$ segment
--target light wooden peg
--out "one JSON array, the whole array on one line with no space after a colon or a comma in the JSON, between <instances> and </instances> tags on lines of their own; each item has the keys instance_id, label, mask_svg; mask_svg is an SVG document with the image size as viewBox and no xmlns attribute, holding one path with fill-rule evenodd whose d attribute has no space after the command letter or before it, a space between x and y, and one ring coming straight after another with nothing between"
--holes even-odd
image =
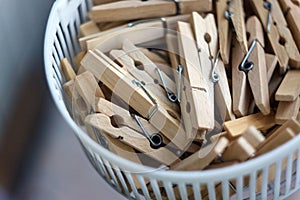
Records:
<instances>
[{"instance_id":1,"label":"light wooden peg","mask_svg":"<svg viewBox=\"0 0 300 200\"><path fill-rule=\"evenodd\" d=\"M278 101L295 101L295 99L299 96L300 92L300 70L289 70L285 76L277 91L275 95L275 99Z\"/></svg>"},{"instance_id":2,"label":"light wooden peg","mask_svg":"<svg viewBox=\"0 0 300 200\"><path fill-rule=\"evenodd\" d=\"M100 30L96 23L93 21L90 21L86 22L81 25L80 25L79 29L80 31L80 35L84 37L85 36L86 36L100 32Z\"/></svg>"},{"instance_id":3,"label":"light wooden peg","mask_svg":"<svg viewBox=\"0 0 300 200\"><path fill-rule=\"evenodd\" d=\"M297 115L299 111L300 105L300 100L299 95L296 99L296 100L289 102L291 101L283 101L279 102L277 109L275 119L276 117L276 123L278 124L282 124L288 120L291 119L296 119Z\"/></svg>"},{"instance_id":4,"label":"light wooden peg","mask_svg":"<svg viewBox=\"0 0 300 200\"><path fill-rule=\"evenodd\" d=\"M231 41L232 33L230 29L229 21L225 16L225 12L227 11L228 7L227 1L221 0L217 0L216 3L217 22L219 31L218 30L220 49L220 53L224 64L229 64L230 56Z\"/></svg>"},{"instance_id":5,"label":"light wooden peg","mask_svg":"<svg viewBox=\"0 0 300 200\"><path fill-rule=\"evenodd\" d=\"M244 17L244 13L243 0L234 0L229 2L229 12L233 14L232 15L230 18L230 21L231 19L235 31L236 37L237 40L243 52L246 53L248 52L247 38L246 33L246 29Z\"/></svg>"},{"instance_id":6,"label":"light wooden peg","mask_svg":"<svg viewBox=\"0 0 300 200\"><path fill-rule=\"evenodd\" d=\"M250 88L249 84L247 80L247 76L243 71L239 70L239 66L241 63L245 55L241 50L241 49L238 42L234 39L233 41L232 54L232 94L233 110L234 114L238 117L240 117L244 116L248 114L248 110L250 103L251 99Z\"/></svg>"},{"instance_id":7,"label":"light wooden peg","mask_svg":"<svg viewBox=\"0 0 300 200\"><path fill-rule=\"evenodd\" d=\"M243 136L251 146L256 149L260 144L261 146L261 143L265 141L265 138L261 132L257 130L254 126L249 126L246 131L242 134L242 138Z\"/></svg>"},{"instance_id":8,"label":"light wooden peg","mask_svg":"<svg viewBox=\"0 0 300 200\"><path fill-rule=\"evenodd\" d=\"M267 69L267 73L268 81L270 84L270 81L277 65L278 61L278 59L276 55L266 53L265 56L266 63Z\"/></svg>"},{"instance_id":9,"label":"light wooden peg","mask_svg":"<svg viewBox=\"0 0 300 200\"><path fill-rule=\"evenodd\" d=\"M126 1L120 1L102 5L94 6L91 11L91 16L94 21L98 22L121 21L139 19L152 18L164 16L168 16L178 14L187 14L193 11L204 12L208 12L212 10L212 0L207 0L200 2L196 0L185 0L177 2L159 1L132 1L128 0Z\"/></svg>"},{"instance_id":10,"label":"light wooden peg","mask_svg":"<svg viewBox=\"0 0 300 200\"><path fill-rule=\"evenodd\" d=\"M249 40L249 47L253 40L257 40L256 45L249 57L247 62L253 62L254 66L248 73L247 75L254 99L257 106L262 113L266 115L270 113L270 104L268 87L268 83L266 63L264 54L264 41L263 30L260 23L258 18L252 15L247 21L247 31L250 35Z\"/></svg>"},{"instance_id":11,"label":"light wooden peg","mask_svg":"<svg viewBox=\"0 0 300 200\"><path fill-rule=\"evenodd\" d=\"M267 34L272 47L275 53L278 58L281 73L284 73L286 71L288 64L295 68L300 68L300 55L294 40L290 31L287 26L284 16L279 6L278 2L274 0L270 0L273 7L277 10L272 12L272 22L270 25L270 32ZM262 0L251 1L251 2L261 21L266 32L267 32L268 18L268 10L264 8L264 1Z\"/></svg>"},{"instance_id":12,"label":"light wooden peg","mask_svg":"<svg viewBox=\"0 0 300 200\"><path fill-rule=\"evenodd\" d=\"M264 115L261 113L258 113L250 115L234 120L225 122L224 124L224 128L227 132L229 137L237 137L241 135L248 127L252 125L259 130L267 130L275 125L275 115L272 113L268 115Z\"/></svg>"},{"instance_id":13,"label":"light wooden peg","mask_svg":"<svg viewBox=\"0 0 300 200\"><path fill-rule=\"evenodd\" d=\"M141 134L125 126L118 128L112 126L110 118L107 115L99 113L101 114L96 114L88 115L85 120L86 123L96 128L106 134L108 134L112 137L118 139L122 142L128 145L158 161L164 164L168 165L178 160L178 157L174 154L165 148L153 149L150 146L150 144L147 138Z\"/></svg>"},{"instance_id":14,"label":"light wooden peg","mask_svg":"<svg viewBox=\"0 0 300 200\"><path fill-rule=\"evenodd\" d=\"M96 99L94 98L98 97L105 98L103 93L98 84L94 76L91 72L87 71L79 75L74 79L75 85L75 87L79 94L84 100L86 104L88 106L88 110L89 112L91 108L94 112L95 111Z\"/></svg>"},{"instance_id":15,"label":"light wooden peg","mask_svg":"<svg viewBox=\"0 0 300 200\"><path fill-rule=\"evenodd\" d=\"M300 50L300 33L299 35L300 29L300 25L298 21L300 16L300 5L299 1L291 0L279 0L279 2L283 11L285 14L289 27L292 33L299 50Z\"/></svg>"},{"instance_id":16,"label":"light wooden peg","mask_svg":"<svg viewBox=\"0 0 300 200\"><path fill-rule=\"evenodd\" d=\"M65 58L61 60L61 65L62 71L65 77L66 81L68 81L73 80L76 76L76 75L73 68L67 58Z\"/></svg>"},{"instance_id":17,"label":"light wooden peg","mask_svg":"<svg viewBox=\"0 0 300 200\"><path fill-rule=\"evenodd\" d=\"M177 171L186 170L199 170L203 169L209 165L214 159L224 151L227 146L229 142L226 138L223 137L215 143L213 143L203 148L202 148L197 152L193 154L187 158L176 164L170 167L171 170L179 170Z\"/></svg>"},{"instance_id":18,"label":"light wooden peg","mask_svg":"<svg viewBox=\"0 0 300 200\"><path fill-rule=\"evenodd\" d=\"M181 107L183 116L183 120L186 129L191 128L186 132L194 132L190 129L206 129L210 130L213 129L214 123L213 106L213 102L210 101L210 96L208 92L208 87L203 73L202 72L197 48L192 31L192 27L188 23L182 22L178 22L178 30L180 34L178 36L178 42L181 62L183 69L183 78L182 79L183 89L181 97Z\"/></svg>"}]
</instances>

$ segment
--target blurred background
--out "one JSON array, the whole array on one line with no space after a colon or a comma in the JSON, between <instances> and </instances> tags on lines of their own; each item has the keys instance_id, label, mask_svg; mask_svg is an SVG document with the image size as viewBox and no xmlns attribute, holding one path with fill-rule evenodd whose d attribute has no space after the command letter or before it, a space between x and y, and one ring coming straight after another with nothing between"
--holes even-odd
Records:
<instances>
[{"instance_id":1,"label":"blurred background","mask_svg":"<svg viewBox=\"0 0 300 200\"><path fill-rule=\"evenodd\" d=\"M58 112L49 93L44 74L43 55L43 40L48 16L54 0L28 0L24 1L14 0L0 0L1 4L0 9L0 64L1 68L0 79L0 200L12 199L33 200L69 200L94 199L122 199L122 197L112 189L98 175L89 163L72 131Z\"/></svg>"},{"instance_id":2,"label":"blurred background","mask_svg":"<svg viewBox=\"0 0 300 200\"><path fill-rule=\"evenodd\" d=\"M0 79L0 200L18 199L25 200L68 200L95 199L116 200L124 198L107 185L95 171L89 163L72 131L58 112L49 93L44 74L43 55L43 40L48 16L54 0L28 0L24 1L14 0L0 0L1 4L0 9L0 64L1 68ZM300 193L296 194L289 199L299 199Z\"/></svg>"}]
</instances>

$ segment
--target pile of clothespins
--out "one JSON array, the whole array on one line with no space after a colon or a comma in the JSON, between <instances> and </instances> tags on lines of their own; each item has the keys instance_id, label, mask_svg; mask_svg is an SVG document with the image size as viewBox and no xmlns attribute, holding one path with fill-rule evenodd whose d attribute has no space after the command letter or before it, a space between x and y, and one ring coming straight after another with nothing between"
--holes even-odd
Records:
<instances>
[{"instance_id":1,"label":"pile of clothespins","mask_svg":"<svg viewBox=\"0 0 300 200\"><path fill-rule=\"evenodd\" d=\"M162 164L173 170L201 170L227 166L242 162L270 151L293 138L300 132L299 116L300 72L300 24L297 20L300 16L300 1L288 0L229 0L138 1L132 0L109 2L95 0L90 13L91 20L80 26L79 42L82 52L75 56L72 61L62 60L61 67L66 79L64 89L72 103L74 110L74 118L78 119L78 123L85 126L88 134L97 142L111 151L131 161L142 164L145 157L151 160L147 165L158 166Z\"/></svg>"}]
</instances>

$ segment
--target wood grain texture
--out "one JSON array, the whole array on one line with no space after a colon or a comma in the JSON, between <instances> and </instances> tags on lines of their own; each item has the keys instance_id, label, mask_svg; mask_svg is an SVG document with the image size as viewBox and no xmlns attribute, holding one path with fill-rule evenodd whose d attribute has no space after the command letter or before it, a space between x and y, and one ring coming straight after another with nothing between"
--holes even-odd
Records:
<instances>
[{"instance_id":1,"label":"wood grain texture","mask_svg":"<svg viewBox=\"0 0 300 200\"><path fill-rule=\"evenodd\" d=\"M299 95L296 99L296 100L290 102L288 101L283 101L279 102L276 113L276 123L278 124L282 124L290 119L296 119L297 115L299 111L300 104L300 100Z\"/></svg>"},{"instance_id":2,"label":"wood grain texture","mask_svg":"<svg viewBox=\"0 0 300 200\"><path fill-rule=\"evenodd\" d=\"M257 129L260 130L266 130L274 126L275 124L275 115L272 113L268 115L264 115L261 113L257 113L255 114L249 115L235 120L229 121L224 123L224 128L227 132L229 137L235 137L239 136L244 133L247 128L252 125Z\"/></svg>"},{"instance_id":3,"label":"wood grain texture","mask_svg":"<svg viewBox=\"0 0 300 200\"><path fill-rule=\"evenodd\" d=\"M275 99L278 101L293 101L299 96L300 92L300 70L289 70L285 76L278 89L275 95Z\"/></svg>"}]
</instances>

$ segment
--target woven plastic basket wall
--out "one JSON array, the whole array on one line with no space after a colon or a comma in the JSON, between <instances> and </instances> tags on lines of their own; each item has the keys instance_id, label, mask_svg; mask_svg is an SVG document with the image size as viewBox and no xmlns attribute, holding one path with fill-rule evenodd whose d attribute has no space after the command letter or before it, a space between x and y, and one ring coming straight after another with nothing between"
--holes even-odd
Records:
<instances>
[{"instance_id":1,"label":"woven plastic basket wall","mask_svg":"<svg viewBox=\"0 0 300 200\"><path fill-rule=\"evenodd\" d=\"M300 149L300 136L271 152L259 157L240 164L220 169L188 172L179 172L154 169L133 163L114 154L97 144L84 133L73 120L70 111L71 105L67 101L64 93L62 89L62 85L65 81L62 75L60 64L60 60L66 56L70 61L75 54L79 53L80 49L77 38L79 25L86 20L88 11L92 5L91 0L57 0L54 4L48 20L45 38L44 49L44 56L46 76L51 93L57 107L64 118L73 129L90 161L100 175L113 187L128 198L135 199L206 199L250 199L284 199L300 188L300 154L298 153ZM275 173L275 177L273 181L269 183L269 176Z\"/></svg>"}]
</instances>

